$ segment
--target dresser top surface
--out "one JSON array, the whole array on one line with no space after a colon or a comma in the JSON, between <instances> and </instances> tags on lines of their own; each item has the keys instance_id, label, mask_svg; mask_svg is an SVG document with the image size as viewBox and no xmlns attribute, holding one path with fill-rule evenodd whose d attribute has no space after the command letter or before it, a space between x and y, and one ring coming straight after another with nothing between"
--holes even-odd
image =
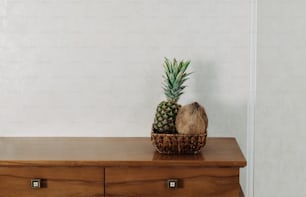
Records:
<instances>
[{"instance_id":1,"label":"dresser top surface","mask_svg":"<svg viewBox=\"0 0 306 197\"><path fill-rule=\"evenodd\" d=\"M150 138L138 137L110 138L88 137L10 137L2 137L0 140L0 166L49 165L70 166L97 165L112 166L116 165L143 166L149 165L170 166L174 165L177 166L181 165L198 166L242 167L246 166L246 161L235 139L236 138L208 138L206 145L198 155L165 155L157 153L151 143Z\"/></svg>"}]
</instances>

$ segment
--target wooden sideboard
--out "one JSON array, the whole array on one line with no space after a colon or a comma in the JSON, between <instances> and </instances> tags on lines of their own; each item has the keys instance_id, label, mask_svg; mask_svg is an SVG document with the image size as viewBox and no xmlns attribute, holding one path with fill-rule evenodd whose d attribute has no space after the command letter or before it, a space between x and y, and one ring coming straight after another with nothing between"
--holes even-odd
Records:
<instances>
[{"instance_id":1,"label":"wooden sideboard","mask_svg":"<svg viewBox=\"0 0 306 197\"><path fill-rule=\"evenodd\" d=\"M246 161L234 138L208 138L207 144L198 155L161 155L155 151L149 138L0 138L0 197L101 197L105 196L110 197L197 197L242 197L239 180L239 169L246 166Z\"/></svg>"}]
</instances>

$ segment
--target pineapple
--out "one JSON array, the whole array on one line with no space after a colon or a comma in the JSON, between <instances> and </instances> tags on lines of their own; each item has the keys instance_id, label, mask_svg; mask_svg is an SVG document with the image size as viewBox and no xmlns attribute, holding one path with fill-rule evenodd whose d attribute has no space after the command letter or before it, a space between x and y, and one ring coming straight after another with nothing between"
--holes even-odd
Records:
<instances>
[{"instance_id":1,"label":"pineapple","mask_svg":"<svg viewBox=\"0 0 306 197\"><path fill-rule=\"evenodd\" d=\"M182 61L178 62L175 58L172 63L169 59L165 58L164 66L165 72L163 76L164 80L162 84L163 88L167 101L162 101L157 107L153 127L154 132L161 133L177 133L175 126L176 115L178 111L181 106L177 102L179 98L183 93L183 91L186 86L183 86L184 82L187 80L190 73L186 73L186 69L187 69L191 61Z\"/></svg>"}]
</instances>

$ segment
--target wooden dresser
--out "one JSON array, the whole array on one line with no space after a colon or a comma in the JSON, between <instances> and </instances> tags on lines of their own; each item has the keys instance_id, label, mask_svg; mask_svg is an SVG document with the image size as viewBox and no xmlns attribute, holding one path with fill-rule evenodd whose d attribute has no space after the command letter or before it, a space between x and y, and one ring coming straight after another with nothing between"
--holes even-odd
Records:
<instances>
[{"instance_id":1,"label":"wooden dresser","mask_svg":"<svg viewBox=\"0 0 306 197\"><path fill-rule=\"evenodd\" d=\"M0 197L129 197L238 197L243 196L240 189L239 178L239 169L247 164L234 138L208 138L207 144L199 155L161 155L155 151L149 138L0 138Z\"/></svg>"}]
</instances>

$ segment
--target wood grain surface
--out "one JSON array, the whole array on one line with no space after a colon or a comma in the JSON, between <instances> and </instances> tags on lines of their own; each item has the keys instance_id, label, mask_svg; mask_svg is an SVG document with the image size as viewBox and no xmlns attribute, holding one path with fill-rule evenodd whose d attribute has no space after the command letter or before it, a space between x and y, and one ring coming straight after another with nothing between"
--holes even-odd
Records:
<instances>
[{"instance_id":1,"label":"wood grain surface","mask_svg":"<svg viewBox=\"0 0 306 197\"><path fill-rule=\"evenodd\" d=\"M246 166L246 161L235 139L231 138L207 138L207 144L198 155L163 155L156 152L151 143L150 138L32 138L28 138L0 138L0 197L100 197L104 196L131 197L155 197L159 196L194 197L242 197L239 181L239 168ZM179 179L179 188L170 190L167 188L166 181L171 178ZM43 179L43 188L37 189L31 188L30 181L35 178Z\"/></svg>"},{"instance_id":2,"label":"wood grain surface","mask_svg":"<svg viewBox=\"0 0 306 197\"><path fill-rule=\"evenodd\" d=\"M42 166L46 165L59 166L109 166L120 165L137 166L141 163L142 166L153 166L157 165L162 166L187 166L219 166L242 167L246 166L246 161L235 139L233 138L208 138L206 146L202 150L200 154L196 155L161 155L155 151L151 143L150 138L32 138L0 138L0 166Z\"/></svg>"},{"instance_id":3,"label":"wood grain surface","mask_svg":"<svg viewBox=\"0 0 306 197\"><path fill-rule=\"evenodd\" d=\"M106 181L106 188L105 193L107 197L117 196L118 197L154 197L158 196L177 197L239 197L240 190L239 179L239 168L216 168L192 167L194 168L186 167L161 167L163 168L155 167L134 168L128 167L117 167L115 168L106 168ZM167 179L179 179L179 187L176 189L169 189L167 186Z\"/></svg>"},{"instance_id":4,"label":"wood grain surface","mask_svg":"<svg viewBox=\"0 0 306 197\"><path fill-rule=\"evenodd\" d=\"M104 197L104 169L101 167L0 167L0 197ZM42 188L34 189L31 186L31 180L36 178L44 179L43 180Z\"/></svg>"}]
</instances>

